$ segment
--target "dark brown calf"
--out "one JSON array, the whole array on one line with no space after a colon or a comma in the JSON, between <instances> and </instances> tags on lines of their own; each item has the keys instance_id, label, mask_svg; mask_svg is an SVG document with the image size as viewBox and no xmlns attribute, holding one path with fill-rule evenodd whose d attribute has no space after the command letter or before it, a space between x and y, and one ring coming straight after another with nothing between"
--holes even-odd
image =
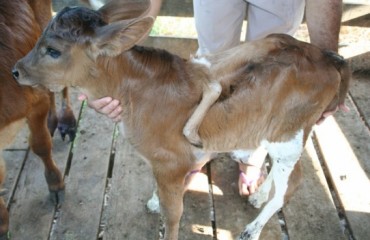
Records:
<instances>
[{"instance_id":1,"label":"dark brown calf","mask_svg":"<svg viewBox=\"0 0 370 240\"><path fill-rule=\"evenodd\" d=\"M67 89L64 89L63 97L62 101L64 106L63 112L57 117L54 101L54 94L45 89L21 86L13 79L11 71L16 61L26 55L35 45L37 40L41 34L41 29L43 29L51 18L51 0L30 1L24 0L15 0L9 1L1 0L0 3L0 152L10 144L22 126L27 123L30 130L29 143L31 148L43 161L45 168L45 176L51 196L55 201L61 201L64 189L64 184L62 175L53 160L51 154L52 143L50 134L58 127L62 135L68 134L72 138L74 137L75 119L68 102L67 93ZM8 225L8 213L7 208L2 197L0 197L0 239L7 239ZM5 179L5 164L1 154L0 156L0 189ZM57 121L59 116L64 121ZM47 121L49 115L49 130Z\"/></svg>"},{"instance_id":2,"label":"dark brown calf","mask_svg":"<svg viewBox=\"0 0 370 240\"><path fill-rule=\"evenodd\" d=\"M125 19L123 8L129 9L131 3L123 4L112 1L98 11L81 8L65 8L51 22L33 50L16 64L13 72L19 83L34 87L42 85L56 92L67 86L77 86L87 92L90 100L107 96L120 100L123 107L122 117L126 136L139 153L150 162L157 182L161 211L165 218L165 240L176 240L183 207L183 197L189 175L207 162L211 153L229 151L241 159L247 152L261 146L267 150L272 160L272 167L268 177L256 193L248 199L256 208L267 202L260 214L241 234L240 239L257 239L264 225L275 212L283 206L288 188L294 186L289 184L289 179L297 182L295 178L300 171L299 160L305 142L312 127L324 112L343 102L348 89L350 73L348 66L342 58L334 53L324 51L312 45L282 34L269 36L259 41L249 42L227 51L190 60L186 60L163 50L135 46L150 29L154 20L150 17L141 17L106 23L110 18L110 8L113 14L123 13L115 19ZM202 98L203 92L212 81L220 83L222 91L218 100L208 109L198 129L204 149L194 148L182 133L184 126ZM273 183L275 188L272 200L267 201Z\"/></svg>"}]
</instances>

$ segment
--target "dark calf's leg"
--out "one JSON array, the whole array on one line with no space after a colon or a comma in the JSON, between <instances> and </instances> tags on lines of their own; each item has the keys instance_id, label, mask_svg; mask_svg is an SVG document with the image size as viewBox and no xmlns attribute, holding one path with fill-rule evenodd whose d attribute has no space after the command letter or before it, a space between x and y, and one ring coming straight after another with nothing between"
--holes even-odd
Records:
<instances>
[{"instance_id":1,"label":"dark calf's leg","mask_svg":"<svg viewBox=\"0 0 370 240\"><path fill-rule=\"evenodd\" d=\"M50 104L50 110L49 110L47 123L50 134L53 137L58 124L58 120L57 116L55 99L55 95L53 92L49 92Z\"/></svg>"},{"instance_id":2,"label":"dark calf's leg","mask_svg":"<svg viewBox=\"0 0 370 240\"><path fill-rule=\"evenodd\" d=\"M28 114L27 118L27 122L30 130L30 138L29 140L30 146L34 153L39 156L42 160L44 164L45 170L45 176L51 196L52 200L59 204L63 200L64 194L64 183L62 175L56 165L53 159L51 154L52 144L50 135L47 126L47 116L49 109L49 104L48 97L45 93L44 97L40 97L37 102L33 106L32 111Z\"/></svg>"},{"instance_id":3,"label":"dark calf's leg","mask_svg":"<svg viewBox=\"0 0 370 240\"><path fill-rule=\"evenodd\" d=\"M64 88L62 94L62 104L61 109L58 116L58 129L60 133L63 140L64 140L66 135L68 135L71 142L72 141L73 141L75 137L76 133L76 119L73 113L70 103L68 88Z\"/></svg>"}]
</instances>

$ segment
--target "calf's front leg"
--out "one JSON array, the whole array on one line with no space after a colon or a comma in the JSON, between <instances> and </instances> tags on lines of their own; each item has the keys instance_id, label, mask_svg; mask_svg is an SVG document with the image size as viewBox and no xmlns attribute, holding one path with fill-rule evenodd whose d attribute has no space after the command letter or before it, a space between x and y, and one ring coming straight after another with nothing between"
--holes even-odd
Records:
<instances>
[{"instance_id":1,"label":"calf's front leg","mask_svg":"<svg viewBox=\"0 0 370 240\"><path fill-rule=\"evenodd\" d=\"M157 188L158 194L160 201L160 210L164 218L165 231L164 240L178 240L178 234L180 221L183 211L183 196L185 189L185 184L186 171L175 169L169 169L162 165L161 173L155 172L154 174L156 178L157 182ZM167 169L167 172L162 170Z\"/></svg>"},{"instance_id":2,"label":"calf's front leg","mask_svg":"<svg viewBox=\"0 0 370 240\"><path fill-rule=\"evenodd\" d=\"M52 158L52 143L50 134L47 125L47 117L49 109L49 103L46 95L43 95L38 98L38 101L33 104L32 110L27 116L27 123L29 127L30 131L29 142L31 148L34 153L40 157L44 164L45 170L44 174L46 179L51 196L52 200L59 204L64 198L64 183L62 175Z\"/></svg>"}]
</instances>

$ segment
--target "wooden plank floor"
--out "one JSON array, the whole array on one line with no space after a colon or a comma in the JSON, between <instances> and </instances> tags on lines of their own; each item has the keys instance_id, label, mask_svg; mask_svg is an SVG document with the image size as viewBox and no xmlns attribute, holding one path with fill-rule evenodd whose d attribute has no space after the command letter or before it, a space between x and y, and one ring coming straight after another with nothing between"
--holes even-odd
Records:
<instances>
[{"instance_id":1,"label":"wooden plank floor","mask_svg":"<svg viewBox=\"0 0 370 240\"><path fill-rule=\"evenodd\" d=\"M10 227L12 239L87 239L158 239L161 233L161 221L159 215L148 212L145 206L154 188L154 181L149 167L120 135L111 121L87 107L82 108L73 92L75 114L80 114L77 138L73 143L61 141L58 135L54 136L54 157L62 171L65 172L66 192L65 202L60 206L54 206L48 197L47 187L44 180L42 164L33 153L27 150L27 129L18 136L16 143L4 152L8 168L6 187L10 191L6 197L10 211ZM352 111L346 114L337 114L335 118L329 119L321 126L317 127L302 156L304 171L304 181L289 203L269 221L263 231L261 239L369 239L370 233L370 166L369 101L370 78L369 74L355 78L348 101ZM246 224L258 214L258 210L252 208L245 199L238 196L237 189L237 165L228 159L226 155L222 155L200 173L185 198L185 209L181 224L180 239L235 239Z\"/></svg>"},{"instance_id":2,"label":"wooden plank floor","mask_svg":"<svg viewBox=\"0 0 370 240\"><path fill-rule=\"evenodd\" d=\"M151 197L155 184L150 168L120 134L112 122L105 117L84 106L76 98L78 92L73 92L73 107L78 120L78 133L74 142L63 142L57 133L54 137L53 156L61 171L65 173L66 191L65 200L62 205L56 206L49 200L47 186L44 179L42 164L33 153L28 150L27 139L28 133L27 129L20 133L14 144L3 153L7 164L7 178L5 187L10 191L5 197L10 211L10 226L11 238L17 240L90 240L95 239L122 240L157 240L163 233L162 221L158 214L149 213L146 207L147 200ZM306 146L302 159L304 174L303 182L288 204L268 222L262 233L261 239L266 240L329 240L333 239L364 240L370 239L370 82L370 74L355 76L347 102L352 111L346 114L339 113L333 118L326 120L323 125L316 127ZM248 204L247 199L238 196L237 181L238 174L237 164L229 160L227 155L221 155L199 173L184 198L184 212L180 226L180 240L218 239L223 240L236 239L247 223L251 221L259 212ZM151 38L145 44L165 47L185 57L196 50L196 41L176 40L180 42L172 45L176 39L161 39Z\"/></svg>"}]
</instances>

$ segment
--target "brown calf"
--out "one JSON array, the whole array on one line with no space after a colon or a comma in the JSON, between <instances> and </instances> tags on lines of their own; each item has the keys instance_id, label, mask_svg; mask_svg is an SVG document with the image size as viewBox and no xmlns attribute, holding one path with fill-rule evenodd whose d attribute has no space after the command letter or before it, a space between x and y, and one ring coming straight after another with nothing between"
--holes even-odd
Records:
<instances>
[{"instance_id":1,"label":"brown calf","mask_svg":"<svg viewBox=\"0 0 370 240\"><path fill-rule=\"evenodd\" d=\"M64 190L64 185L62 176L51 156L51 149L52 145L50 133L53 133L58 124L63 138L67 134L72 138L74 137L75 119L68 102L66 88L63 93L63 109L58 122L56 110L54 104L54 94L44 89L21 86L13 79L11 71L16 61L23 57L33 48L41 34L41 29L45 27L51 18L51 0L32 1L20 0L15 0L9 1L1 0L0 3L0 155L0 189L5 179L5 165L2 155L2 150L11 143L25 122L27 123L30 130L30 135L29 139L31 148L42 160L45 166L45 176L51 196L55 200L61 200L62 194ZM8 213L7 208L2 197L0 197L0 239L7 239L8 225ZM49 115L49 130L47 121Z\"/></svg>"},{"instance_id":2,"label":"brown calf","mask_svg":"<svg viewBox=\"0 0 370 240\"><path fill-rule=\"evenodd\" d=\"M124 110L122 114L125 135L142 156L151 164L156 180L162 213L165 217L165 240L174 240L178 238L178 230L183 208L183 197L189 175L207 162L211 153L230 151L238 158L243 158L247 152L261 145L266 148L272 159L272 168L266 180L257 193L250 197L250 202L257 207L266 202L273 182L275 187L275 194L265 206L260 214L241 234L240 239L257 239L264 225L275 212L283 206L288 187L289 178L293 179L300 170L298 162L305 142L312 127L324 111L342 103L347 92L350 74L346 62L336 54L327 52L286 35L272 35L259 41L246 43L228 51L191 60L185 60L163 50L142 47L134 45L151 29L153 20L150 16L124 20L123 10L119 21L108 24L110 9L119 12L120 7L130 8L130 4L115 6L113 1L98 11L81 8L64 8L51 22L33 50L15 65L13 74L19 83L35 87L42 85L56 92L67 86L75 86L83 89L93 99L109 96L120 100ZM221 96L208 110L199 128L199 135L205 148L199 149L190 144L181 132L202 98L203 91L214 79L222 85Z\"/></svg>"}]
</instances>

